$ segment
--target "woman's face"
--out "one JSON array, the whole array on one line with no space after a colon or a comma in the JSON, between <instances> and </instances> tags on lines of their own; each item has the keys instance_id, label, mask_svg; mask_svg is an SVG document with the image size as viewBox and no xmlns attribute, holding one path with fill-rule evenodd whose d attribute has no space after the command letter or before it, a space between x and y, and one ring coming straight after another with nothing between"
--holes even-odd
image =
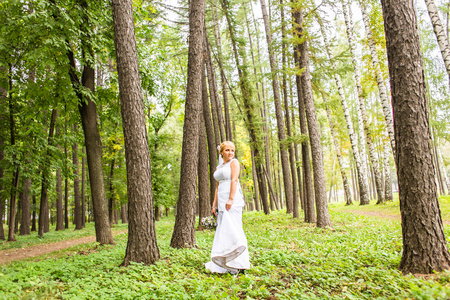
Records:
<instances>
[{"instance_id":1,"label":"woman's face","mask_svg":"<svg viewBox=\"0 0 450 300\"><path fill-rule=\"evenodd\" d=\"M232 159L234 156L235 149L232 146L226 145L221 154L224 161L225 162L226 162Z\"/></svg>"}]
</instances>

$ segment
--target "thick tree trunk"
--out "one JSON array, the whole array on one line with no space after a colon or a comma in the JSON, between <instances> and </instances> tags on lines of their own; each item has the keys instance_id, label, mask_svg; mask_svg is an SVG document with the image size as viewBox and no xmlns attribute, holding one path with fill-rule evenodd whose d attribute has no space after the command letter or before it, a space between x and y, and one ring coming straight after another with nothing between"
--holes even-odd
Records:
<instances>
[{"instance_id":1,"label":"thick tree trunk","mask_svg":"<svg viewBox=\"0 0 450 300\"><path fill-rule=\"evenodd\" d=\"M402 222L403 250L400 268L404 273L415 273L428 274L450 268L450 255L444 233L434 177L435 172L432 161L431 138L427 112L426 90L415 10L412 0L381 0L382 4L385 30L394 117L396 121L394 125L396 144L396 155L400 205Z\"/></svg>"},{"instance_id":2,"label":"thick tree trunk","mask_svg":"<svg viewBox=\"0 0 450 300\"><path fill-rule=\"evenodd\" d=\"M311 147L314 181L315 200L317 216L317 226L323 228L331 226L331 222L328 207L326 195L326 182L323 161L322 146L321 148L319 126L317 119L313 97L309 67L309 57L306 39L300 46L300 68L304 70L301 76L302 92L305 103L305 110L307 119L309 136Z\"/></svg>"},{"instance_id":3,"label":"thick tree trunk","mask_svg":"<svg viewBox=\"0 0 450 300\"><path fill-rule=\"evenodd\" d=\"M30 230L31 228L31 185L32 183L30 178L26 178L23 180L23 184L22 188L23 188L21 201L22 205L22 212L20 230L20 235L28 235L32 232Z\"/></svg>"},{"instance_id":4,"label":"thick tree trunk","mask_svg":"<svg viewBox=\"0 0 450 300\"><path fill-rule=\"evenodd\" d=\"M127 247L123 265L128 266L131 261L151 264L160 259L159 249L157 245L153 211L153 202L151 176L151 166L144 112L144 108L135 36L132 1L128 0L113 0L112 5L116 53L122 116L125 150L127 177L127 186L129 226Z\"/></svg>"},{"instance_id":5,"label":"thick tree trunk","mask_svg":"<svg viewBox=\"0 0 450 300\"><path fill-rule=\"evenodd\" d=\"M198 228L201 229L203 224L201 222L202 218L210 216L211 214L210 187L208 171L208 157L206 135L206 131L204 119L203 115L200 115L199 119L200 119L198 139L199 139L198 164L198 187L199 209L199 224Z\"/></svg>"},{"instance_id":6,"label":"thick tree trunk","mask_svg":"<svg viewBox=\"0 0 450 300\"><path fill-rule=\"evenodd\" d=\"M345 118L346 122L353 153L354 158L357 170L358 183L360 194L360 204L363 205L369 204L370 198L368 187L368 182L363 169L363 165L361 159L360 153L357 146L357 138L353 128L353 125L342 85L341 79L337 71L334 76ZM324 39L326 53L328 58L331 59L331 53L329 48L328 39L326 34L320 17L318 18L320 25L323 39ZM336 71L336 64L332 61L332 66Z\"/></svg>"},{"instance_id":7,"label":"thick tree trunk","mask_svg":"<svg viewBox=\"0 0 450 300\"><path fill-rule=\"evenodd\" d=\"M343 164L342 157L340 149L334 128L333 119L332 121L331 113L329 109L327 109L327 116L329 121L331 134L332 134L333 141L338 162L340 168L341 174L344 190L344 198L347 206L352 204L350 186L348 181L346 172Z\"/></svg>"},{"instance_id":8,"label":"thick tree trunk","mask_svg":"<svg viewBox=\"0 0 450 300\"><path fill-rule=\"evenodd\" d=\"M171 241L171 247L177 248L196 247L195 234L195 215L194 208L196 200L198 149L199 116L202 110L202 74L204 66L203 55L205 9L206 5L205 0L191 0L189 6L189 32L188 73L185 108L185 119L183 131L183 139L181 169L180 187L177 205L177 211L174 229Z\"/></svg>"},{"instance_id":9,"label":"thick tree trunk","mask_svg":"<svg viewBox=\"0 0 450 300\"><path fill-rule=\"evenodd\" d=\"M48 148L46 157L44 163L42 174L41 191L41 196L40 205L39 218L38 235L42 238L43 234L49 231L49 217L48 194L47 196L48 190L48 182L50 174L50 164L51 152L49 148ZM50 126L49 128L48 147L49 147L53 145L53 139L55 124L57 116L57 112L55 108L52 111Z\"/></svg>"},{"instance_id":10,"label":"thick tree trunk","mask_svg":"<svg viewBox=\"0 0 450 300\"><path fill-rule=\"evenodd\" d=\"M375 70L377 85L381 102L387 130L392 150L395 157L395 143L391 105L389 100L386 86L382 74L377 52L376 46L370 24L369 16L367 14L365 4L361 1L361 7L364 24L367 37L372 60L372 64Z\"/></svg>"},{"instance_id":11,"label":"thick tree trunk","mask_svg":"<svg viewBox=\"0 0 450 300\"><path fill-rule=\"evenodd\" d=\"M287 213L293 213L293 190L291 173L287 148L285 141L286 137L284 121L280 97L278 78L278 68L275 60L275 56L272 43L272 36L265 0L260 0L265 28L269 54L269 59L271 70L275 110L277 122L278 136L280 144L281 163L283 175L284 190L286 201Z\"/></svg>"},{"instance_id":12,"label":"thick tree trunk","mask_svg":"<svg viewBox=\"0 0 450 300\"><path fill-rule=\"evenodd\" d=\"M305 197L304 200L304 212L305 222L310 223L316 223L316 218L314 206L315 201L313 188L310 158L308 141L304 140L301 145L302 155L303 187ZM303 99L304 97L302 87L301 77L296 71L296 81L298 100L299 119L301 132L302 135L307 135L308 133L305 114L305 103ZM293 10L292 12L294 33L296 38L298 38L302 31L303 17L300 10ZM301 54L299 45L294 45L294 53L295 67L297 70L301 70L300 61Z\"/></svg>"},{"instance_id":13,"label":"thick tree trunk","mask_svg":"<svg viewBox=\"0 0 450 300\"><path fill-rule=\"evenodd\" d=\"M122 224L124 224L128 223L128 213L127 204L123 204L121 207L121 216Z\"/></svg>"},{"instance_id":14,"label":"thick tree trunk","mask_svg":"<svg viewBox=\"0 0 450 300\"><path fill-rule=\"evenodd\" d=\"M450 49L446 33L443 26L439 16L437 8L433 0L425 0L430 18L432 23L433 27L444 62L449 78L449 85L450 83Z\"/></svg>"},{"instance_id":15,"label":"thick tree trunk","mask_svg":"<svg viewBox=\"0 0 450 300\"><path fill-rule=\"evenodd\" d=\"M360 77L360 73L356 58L355 49L355 43L353 33L353 27L351 15L351 10L344 0L342 2L345 21L348 41L350 48L351 55L354 72L354 78L357 89L359 106L361 113L362 120L364 132L367 144L369 151L369 158L370 158L374 174L378 200L377 199L377 204L383 203L384 201L383 185L379 168L378 158L377 158L372 136L365 106L365 101L362 88Z\"/></svg>"},{"instance_id":16,"label":"thick tree trunk","mask_svg":"<svg viewBox=\"0 0 450 300\"><path fill-rule=\"evenodd\" d=\"M78 146L78 145L76 141L72 146L72 156L74 169L73 173L74 177L73 181L74 189L74 202L75 206L74 215L75 230L79 230L82 229L81 210L80 188L79 171ZM73 126L73 131L76 136L77 129L77 125L75 123Z\"/></svg>"},{"instance_id":17,"label":"thick tree trunk","mask_svg":"<svg viewBox=\"0 0 450 300\"><path fill-rule=\"evenodd\" d=\"M208 146L209 168L209 178L210 182L209 187L210 191L209 193L210 205L212 205L214 198L216 183L213 175L216 169L217 165L217 159L216 155L217 151L215 142L214 133L211 117L210 109L209 104L206 80L205 70L203 70L202 75L202 104L203 118L206 130L206 134Z\"/></svg>"}]
</instances>

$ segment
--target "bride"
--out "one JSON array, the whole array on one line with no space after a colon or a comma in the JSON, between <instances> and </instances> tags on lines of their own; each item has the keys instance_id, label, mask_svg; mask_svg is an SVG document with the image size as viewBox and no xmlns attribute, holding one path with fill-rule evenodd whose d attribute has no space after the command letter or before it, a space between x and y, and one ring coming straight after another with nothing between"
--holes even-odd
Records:
<instances>
[{"instance_id":1,"label":"bride","mask_svg":"<svg viewBox=\"0 0 450 300\"><path fill-rule=\"evenodd\" d=\"M217 273L229 273L234 274L241 273L250 268L248 247L246 237L242 225L242 211L245 204L241 188L238 177L240 168L238 160L234 158L235 147L233 143L229 141L225 141L220 145L219 152L223 160L222 165L219 158L219 165L213 176L217 182L212 212L217 218L217 225L211 253L211 261L205 264L205 267L212 272Z\"/></svg>"}]
</instances>

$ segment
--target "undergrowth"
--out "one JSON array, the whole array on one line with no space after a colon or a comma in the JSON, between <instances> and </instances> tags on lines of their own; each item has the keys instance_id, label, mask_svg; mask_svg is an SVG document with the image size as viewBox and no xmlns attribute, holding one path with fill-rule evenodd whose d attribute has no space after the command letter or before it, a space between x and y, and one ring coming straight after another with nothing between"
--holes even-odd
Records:
<instances>
[{"instance_id":1,"label":"undergrowth","mask_svg":"<svg viewBox=\"0 0 450 300\"><path fill-rule=\"evenodd\" d=\"M52 299L56 298L67 299L450 299L450 273L443 273L427 277L405 276L398 270L402 250L401 229L398 221L367 217L331 210L333 229L320 229L293 218L281 211L272 213L268 216L257 212L245 212L243 219L248 240L252 268L243 275L235 276L210 274L203 266L209 259L214 233L208 230L196 232L197 249L174 249L169 247L174 221L173 217L165 218L158 222L156 226L161 259L153 265L148 266L134 263L127 267L120 267L125 252L127 237L125 233L115 236L116 246L100 246L95 243L80 245L63 251L58 254L0 266L0 299ZM446 229L447 237L450 232Z\"/></svg>"}]
</instances>

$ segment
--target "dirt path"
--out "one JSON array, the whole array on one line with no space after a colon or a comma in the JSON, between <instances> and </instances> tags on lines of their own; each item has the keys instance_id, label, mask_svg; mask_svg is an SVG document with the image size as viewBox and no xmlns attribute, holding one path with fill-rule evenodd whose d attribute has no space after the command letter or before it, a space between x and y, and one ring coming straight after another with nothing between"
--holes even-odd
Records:
<instances>
[{"instance_id":1,"label":"dirt path","mask_svg":"<svg viewBox=\"0 0 450 300\"><path fill-rule=\"evenodd\" d=\"M71 247L81 244L95 242L95 236L89 236L85 237L76 239L72 239L54 243L44 244L40 244L27 247L23 248L16 248L4 250L0 250L0 265L6 264L11 262L50 253L56 251L62 250ZM113 231L112 234L115 235L127 232L127 230L120 231Z\"/></svg>"}]
</instances>

